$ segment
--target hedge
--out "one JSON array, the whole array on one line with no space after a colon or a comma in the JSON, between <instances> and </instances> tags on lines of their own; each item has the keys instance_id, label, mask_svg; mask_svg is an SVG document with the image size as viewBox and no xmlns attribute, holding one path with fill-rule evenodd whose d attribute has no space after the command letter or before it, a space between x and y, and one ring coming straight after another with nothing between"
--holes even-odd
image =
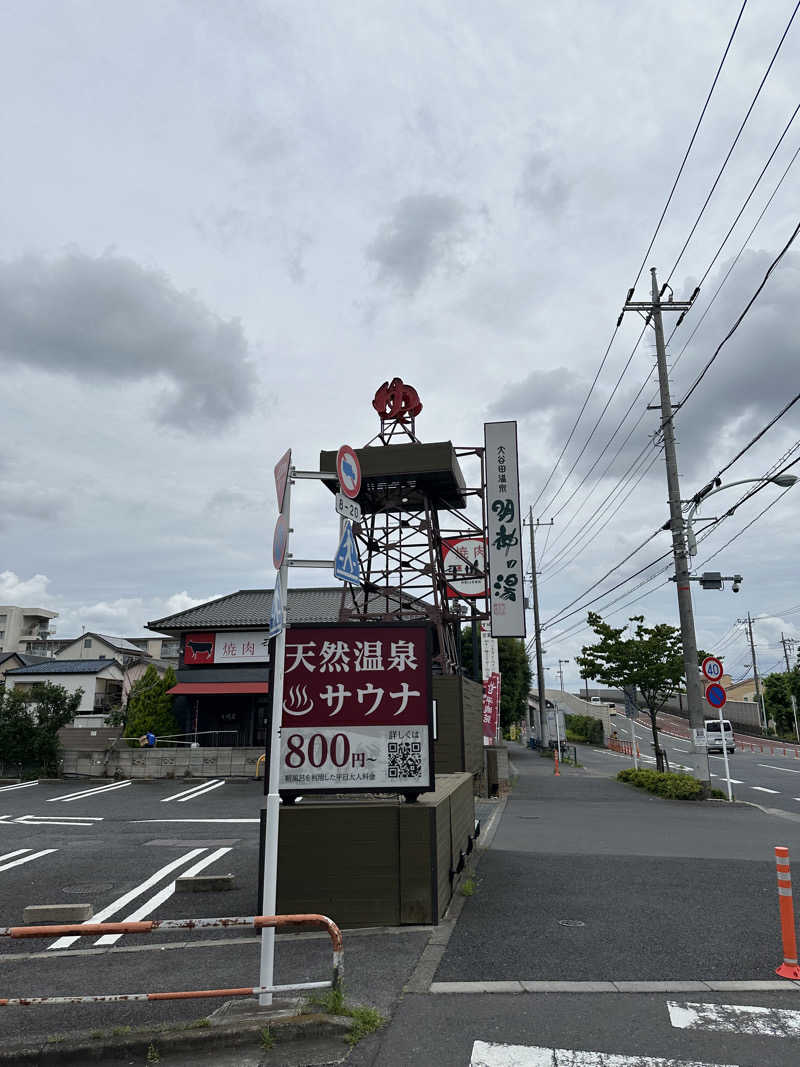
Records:
<instances>
[{"instance_id":1,"label":"hedge","mask_svg":"<svg viewBox=\"0 0 800 1067\"><path fill-rule=\"evenodd\" d=\"M601 745L603 744L603 724L601 720L589 715L565 714L564 718L569 740Z\"/></svg>"},{"instance_id":2,"label":"hedge","mask_svg":"<svg viewBox=\"0 0 800 1067\"><path fill-rule=\"evenodd\" d=\"M629 768L621 771L617 774L617 779L631 784L659 796L671 799L697 800L705 798L705 790L702 782L690 775L664 772L648 769L638 769Z\"/></svg>"}]
</instances>

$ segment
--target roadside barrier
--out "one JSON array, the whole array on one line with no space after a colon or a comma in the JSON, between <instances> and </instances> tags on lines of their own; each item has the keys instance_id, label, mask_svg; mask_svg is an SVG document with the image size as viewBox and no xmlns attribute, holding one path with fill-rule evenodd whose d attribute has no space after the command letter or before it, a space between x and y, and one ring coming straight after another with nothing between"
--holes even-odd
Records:
<instances>
[{"instance_id":1,"label":"roadside barrier","mask_svg":"<svg viewBox=\"0 0 800 1067\"><path fill-rule=\"evenodd\" d=\"M560 776L559 763L559 753L557 747L554 751L554 776Z\"/></svg>"},{"instance_id":2,"label":"roadside barrier","mask_svg":"<svg viewBox=\"0 0 800 1067\"><path fill-rule=\"evenodd\" d=\"M257 929L299 926L314 926L326 928L330 936L333 950L333 971L332 980L281 985L202 990L73 996L62 996L14 998L0 998L0 1006L27 1006L49 1004L69 1004L134 1001L155 1001L220 997L253 996L269 993L286 993L329 988L336 990L340 988L343 974L343 940L340 928L329 918L320 914L292 914L288 915L132 921L96 923L10 927L0 928L0 937L21 938L49 938L53 936L94 936L100 934L129 934L179 930L184 931L249 926Z\"/></svg>"},{"instance_id":3,"label":"roadside barrier","mask_svg":"<svg viewBox=\"0 0 800 1067\"><path fill-rule=\"evenodd\" d=\"M792 890L788 848L776 846L775 851L781 928L783 947L783 964L776 969L776 973L782 977L795 980L800 978L800 968L798 960Z\"/></svg>"},{"instance_id":4,"label":"roadside barrier","mask_svg":"<svg viewBox=\"0 0 800 1067\"><path fill-rule=\"evenodd\" d=\"M263 763L265 765L266 755L262 753L258 758L256 765L256 772L255 776L257 780L260 776L260 769Z\"/></svg>"},{"instance_id":5,"label":"roadside barrier","mask_svg":"<svg viewBox=\"0 0 800 1067\"><path fill-rule=\"evenodd\" d=\"M632 757L633 756L632 747L632 742L621 740L617 738L610 738L607 745L610 750ZM638 742L637 740L636 748L637 756L641 755Z\"/></svg>"}]
</instances>

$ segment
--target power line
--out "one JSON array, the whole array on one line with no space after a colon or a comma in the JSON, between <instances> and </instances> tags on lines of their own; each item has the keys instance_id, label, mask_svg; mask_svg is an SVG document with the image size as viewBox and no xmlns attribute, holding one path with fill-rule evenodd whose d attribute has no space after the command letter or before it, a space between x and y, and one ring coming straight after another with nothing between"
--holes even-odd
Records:
<instances>
[{"instance_id":1,"label":"power line","mask_svg":"<svg viewBox=\"0 0 800 1067\"><path fill-rule=\"evenodd\" d=\"M776 422L800 400L800 393L797 393L740 451L720 470L712 481L716 481L725 473L752 447L774 426Z\"/></svg>"},{"instance_id":2,"label":"power line","mask_svg":"<svg viewBox=\"0 0 800 1067\"><path fill-rule=\"evenodd\" d=\"M744 0L729 38L709 91L675 179L634 282L634 287L638 280L655 241L696 138L740 22L748 0ZM544 494L572 439L605 364L619 328L619 322L612 334L594 378L564 445L555 463L542 488L533 503L534 508Z\"/></svg>"},{"instance_id":3,"label":"power line","mask_svg":"<svg viewBox=\"0 0 800 1067\"><path fill-rule=\"evenodd\" d=\"M660 229L696 138L700 127L734 38L748 0L744 0L731 33L699 117L669 194L633 284L637 284Z\"/></svg>"},{"instance_id":4,"label":"power line","mask_svg":"<svg viewBox=\"0 0 800 1067\"><path fill-rule=\"evenodd\" d=\"M683 246L667 278L667 284L671 280L690 242L723 173L758 99L788 33L800 5L800 0L798 0L767 68L749 107L707 196Z\"/></svg>"},{"instance_id":5,"label":"power line","mask_svg":"<svg viewBox=\"0 0 800 1067\"><path fill-rule=\"evenodd\" d=\"M691 386L680 402L679 407L683 406L695 391L717 357L722 348L733 335L750 310L755 301L763 289L772 272L794 242L800 229L800 223L798 223L784 247L770 265L763 279L743 310ZM674 418L674 414L669 417Z\"/></svg>"}]
</instances>

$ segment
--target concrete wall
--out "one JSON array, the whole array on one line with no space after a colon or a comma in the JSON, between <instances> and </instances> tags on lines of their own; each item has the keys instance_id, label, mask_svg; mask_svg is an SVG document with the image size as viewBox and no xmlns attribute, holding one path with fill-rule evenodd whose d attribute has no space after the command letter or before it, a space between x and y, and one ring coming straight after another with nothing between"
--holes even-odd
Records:
<instances>
[{"instance_id":1,"label":"concrete wall","mask_svg":"<svg viewBox=\"0 0 800 1067\"><path fill-rule=\"evenodd\" d=\"M120 778L255 777L258 758L264 753L262 748L193 748L182 746L173 748L161 747L150 749L129 746L120 741L109 751L110 740L100 736L101 744L81 750L65 747L63 754L63 774L113 778Z\"/></svg>"}]
</instances>

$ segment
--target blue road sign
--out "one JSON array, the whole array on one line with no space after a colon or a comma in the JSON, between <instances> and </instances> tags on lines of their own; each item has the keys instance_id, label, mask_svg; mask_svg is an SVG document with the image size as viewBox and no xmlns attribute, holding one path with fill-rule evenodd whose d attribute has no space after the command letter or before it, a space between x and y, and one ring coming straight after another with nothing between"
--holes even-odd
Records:
<instances>
[{"instance_id":1,"label":"blue road sign","mask_svg":"<svg viewBox=\"0 0 800 1067\"><path fill-rule=\"evenodd\" d=\"M720 708L724 706L727 698L725 689L717 683L713 683L706 688L705 697L708 703L715 708Z\"/></svg>"},{"instance_id":2,"label":"blue road sign","mask_svg":"<svg viewBox=\"0 0 800 1067\"><path fill-rule=\"evenodd\" d=\"M334 560L334 576L340 580L353 584L361 584L360 563L350 521L346 521L340 542Z\"/></svg>"},{"instance_id":3,"label":"blue road sign","mask_svg":"<svg viewBox=\"0 0 800 1067\"><path fill-rule=\"evenodd\" d=\"M271 638L277 636L285 626L285 611L281 585L281 581L280 574L278 574L273 595L269 622L268 637Z\"/></svg>"}]
</instances>

